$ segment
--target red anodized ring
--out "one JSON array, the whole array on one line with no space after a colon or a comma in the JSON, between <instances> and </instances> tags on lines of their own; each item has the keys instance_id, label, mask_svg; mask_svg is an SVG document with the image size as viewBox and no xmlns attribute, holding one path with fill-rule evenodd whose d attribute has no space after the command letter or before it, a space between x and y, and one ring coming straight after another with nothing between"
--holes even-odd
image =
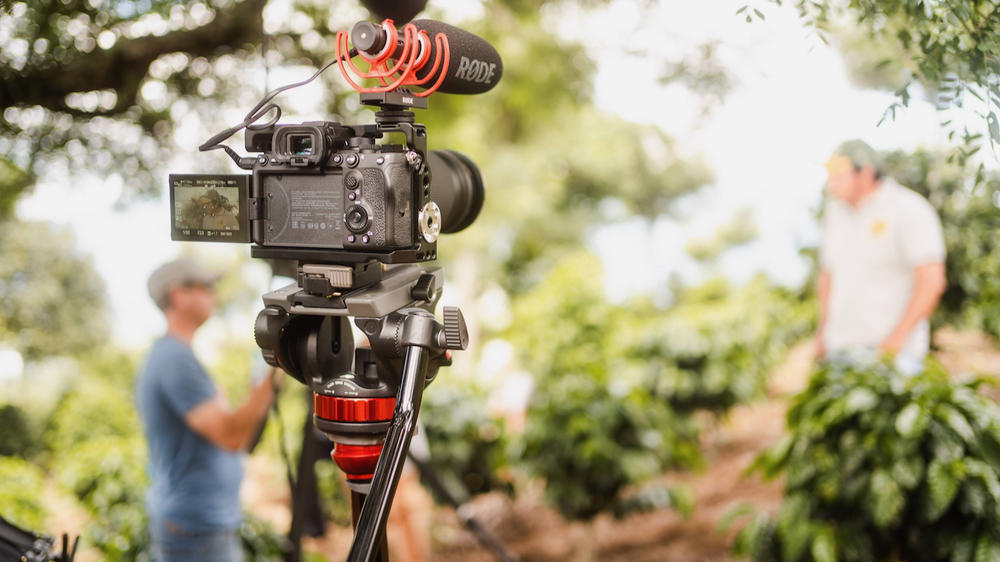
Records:
<instances>
[{"instance_id":1,"label":"red anodized ring","mask_svg":"<svg viewBox=\"0 0 1000 562\"><path fill-rule=\"evenodd\" d=\"M331 456L344 473L352 480L359 481L372 480L382 449L383 444L371 445L352 445L336 443Z\"/></svg>"},{"instance_id":2,"label":"red anodized ring","mask_svg":"<svg viewBox=\"0 0 1000 562\"><path fill-rule=\"evenodd\" d=\"M314 413L321 419L339 422L350 422L354 423L387 421L392 419L396 401L396 397L372 398L356 398L334 397L314 394Z\"/></svg>"}]
</instances>

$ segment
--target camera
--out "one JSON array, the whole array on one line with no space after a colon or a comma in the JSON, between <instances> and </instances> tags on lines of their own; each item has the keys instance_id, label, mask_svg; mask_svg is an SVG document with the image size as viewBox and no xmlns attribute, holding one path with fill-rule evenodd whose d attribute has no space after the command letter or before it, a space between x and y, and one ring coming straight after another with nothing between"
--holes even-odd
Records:
<instances>
[{"instance_id":1,"label":"camera","mask_svg":"<svg viewBox=\"0 0 1000 562\"><path fill-rule=\"evenodd\" d=\"M326 121L280 124L280 107L270 102L278 93L310 82L335 62L323 66L309 80L272 90L237 125L220 132L198 147L202 151L221 149L247 174L170 174L171 236L173 240L251 243L251 257L267 259L277 275L295 276L295 282L262 295L263 307L254 323L254 338L265 361L305 384L313 395L313 423L336 445L331 456L347 477L356 532L349 560L387 559L384 527L416 424L424 388L434 380L439 369L452 364L452 351L467 349L470 337L460 308L444 306L442 322L434 317L444 281L443 269L423 263L437 259L438 235L463 230L474 222L484 203L484 185L478 168L468 157L451 150L427 150L427 129L416 121L412 109L427 109L427 96L435 91L466 94L481 93L493 87L502 70L499 56L489 44L467 32L430 19L408 23L399 31L388 18L380 26L360 21L351 33L360 43L350 50L345 30L337 33L337 64L364 104L376 107L375 123L355 125ZM244 128L245 157L223 143ZM364 87L349 78L349 70L360 78L378 80L380 85ZM482 77L469 70L472 59L491 73ZM358 57L368 62L369 71L360 71L351 60ZM355 333L366 342L355 346Z\"/></svg>"},{"instance_id":2,"label":"camera","mask_svg":"<svg viewBox=\"0 0 1000 562\"><path fill-rule=\"evenodd\" d=\"M296 124L276 124L246 131L245 148L258 156L241 159L252 166L252 174L170 174L169 181L173 240L253 243L252 256L323 263L360 263L374 259L384 263L413 263L436 259L438 234L460 231L473 222L484 204L484 186L479 170L470 159L453 150L426 150L426 132L422 126L384 112L377 124L347 125L331 121L315 121ZM406 144L377 143L384 136L403 134Z\"/></svg>"}]
</instances>

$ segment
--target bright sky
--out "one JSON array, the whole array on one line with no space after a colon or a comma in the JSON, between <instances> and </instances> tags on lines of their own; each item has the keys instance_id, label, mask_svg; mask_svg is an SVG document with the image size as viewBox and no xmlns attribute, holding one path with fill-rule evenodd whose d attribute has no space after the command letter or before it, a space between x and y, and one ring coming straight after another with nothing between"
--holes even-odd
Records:
<instances>
[{"instance_id":1,"label":"bright sky","mask_svg":"<svg viewBox=\"0 0 1000 562\"><path fill-rule=\"evenodd\" d=\"M860 136L878 149L911 148L921 144L944 144L944 135L938 125L943 116L918 99L893 122L876 127L892 96L853 88L838 54L808 33L791 10L771 7L766 21L748 24L734 13L743 2L676 2L659 2L647 33L633 34L640 12L629 2L616 2L607 11L582 19L569 18L557 32L590 38L599 66L595 93L600 107L635 122L652 122L669 132L688 155L702 155L715 173L716 183L683 206L683 220L629 221L603 227L591 244L605 262L609 293L618 299L634 292L656 289L674 271L693 279L695 266L682 250L689 237L707 235L741 208L752 208L761 234L758 241L725 257L722 270L740 280L762 270L781 283L799 282L806 272L796 250L819 239L814 217L824 179L823 163L833 148L843 140ZM107 284L113 311L113 338L124 346L143 347L163 330L163 319L146 294L146 278L155 267L179 253L181 244L169 240L168 206L165 200L131 205L122 213L112 208L122 186L94 181L69 186L62 182L39 185L17 208L21 218L49 220L73 229L80 249L90 255ZM698 116L702 102L681 89L656 86L648 61L621 53L626 37L631 48L680 55L682 50L711 39L721 40L719 54L736 75L736 89L702 121ZM430 2L459 13L454 20L477 13L472 2ZM204 251L248 253L247 246L218 244ZM176 172L194 171L189 163L177 160ZM264 291L265 275L255 280Z\"/></svg>"}]
</instances>

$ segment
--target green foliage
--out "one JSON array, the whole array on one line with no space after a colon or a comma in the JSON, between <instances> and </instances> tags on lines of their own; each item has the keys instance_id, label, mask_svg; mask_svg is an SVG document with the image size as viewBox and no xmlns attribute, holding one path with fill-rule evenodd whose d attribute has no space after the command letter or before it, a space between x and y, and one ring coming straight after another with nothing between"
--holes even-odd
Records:
<instances>
[{"instance_id":1,"label":"green foliage","mask_svg":"<svg viewBox=\"0 0 1000 562\"><path fill-rule=\"evenodd\" d=\"M718 259L725 251L751 242L757 238L758 231L752 210L748 208L743 208L733 216L729 222L720 226L711 236L692 239L685 246L685 252L693 258L703 263L710 263Z\"/></svg>"},{"instance_id":2,"label":"green foliage","mask_svg":"<svg viewBox=\"0 0 1000 562\"><path fill-rule=\"evenodd\" d=\"M1000 278L995 273L1000 270L1000 248L995 241L1000 228L1000 174L985 171L981 168L977 171L956 162L945 153L920 149L912 153L897 151L885 155L886 168L890 175L927 198L937 211L941 219L947 252L946 265L948 285L936 315L935 322L951 322L983 331L995 337L1000 337Z\"/></svg>"},{"instance_id":3,"label":"green foliage","mask_svg":"<svg viewBox=\"0 0 1000 562\"><path fill-rule=\"evenodd\" d=\"M58 455L74 444L110 438L140 439L141 435L141 426L132 396L132 385L123 386L91 377L86 377L74 383L71 390L64 394L46 421L43 436L43 442L46 449ZM142 441L134 441L133 446L144 449Z\"/></svg>"},{"instance_id":4,"label":"green foliage","mask_svg":"<svg viewBox=\"0 0 1000 562\"><path fill-rule=\"evenodd\" d=\"M65 449L54 469L58 479L93 516L84 533L85 540L108 560L150 560L151 539L148 529L149 522L144 503L148 482L145 471L146 463L145 443L139 438L108 438L91 440ZM244 511L240 535L245 558L257 562L277 562L283 559L287 540L269 524Z\"/></svg>"},{"instance_id":5,"label":"green foliage","mask_svg":"<svg viewBox=\"0 0 1000 562\"><path fill-rule=\"evenodd\" d=\"M997 125L996 107L1000 104L1000 84L996 80L1000 65L997 61L1000 54L1000 5L991 0L851 0L847 2L819 2L808 0L797 0L788 3L795 5L803 19L824 37L829 33L843 35L845 48L854 50L848 56L861 81L895 88L898 101L886 111L894 116L897 107L909 105L909 85L915 81L934 94L939 108L959 107L968 102L976 102L992 142L1000 141L1000 129ZM978 139L984 135L964 130L963 159L975 151ZM770 0L780 5L783 0Z\"/></svg>"},{"instance_id":6,"label":"green foliage","mask_svg":"<svg viewBox=\"0 0 1000 562\"><path fill-rule=\"evenodd\" d=\"M106 319L104 286L89 259L73 250L73 240L69 232L57 230L43 223L6 221L0 223L0 253L4 258L0 263L0 339L15 348L28 360L79 353L97 347L106 340L108 328Z\"/></svg>"},{"instance_id":7,"label":"green foliage","mask_svg":"<svg viewBox=\"0 0 1000 562\"><path fill-rule=\"evenodd\" d=\"M523 364L536 375L536 389L528 414L520 454L524 468L546 480L546 497L567 517L585 519L622 504L621 493L628 487L638 485L672 467L690 467L700 461L695 420L679 414L651 392L640 371L626 366L623 343L616 341L628 315L605 302L596 258L580 254L564 259L541 284L517 304L511 337L522 356Z\"/></svg>"},{"instance_id":8,"label":"green foliage","mask_svg":"<svg viewBox=\"0 0 1000 562\"><path fill-rule=\"evenodd\" d=\"M529 412L520 457L530 472L547 479L546 496L568 517L587 518L603 510L627 511L624 506L650 505L648 501L623 496L669 468L696 466L700 460L695 410L705 409L718 413L762 394L770 371L782 360L788 345L811 328L811 309L796 296L774 288L762 277L738 289L718 280L680 293L674 306L661 311L642 303L612 305L605 300L598 260L582 253L565 257L543 282L517 300L508 337L520 354L521 364L535 375L536 391ZM649 498L661 497L667 505L679 505L678 496L651 491Z\"/></svg>"},{"instance_id":9,"label":"green foliage","mask_svg":"<svg viewBox=\"0 0 1000 562\"><path fill-rule=\"evenodd\" d=\"M449 490L457 499L498 490L513 493L513 487L505 473L509 470L508 445L503 419L490 414L485 407L486 393L472 384L438 381L424 395L420 416L430 449L430 462ZM435 498L438 502L444 502L443 498Z\"/></svg>"},{"instance_id":10,"label":"green foliage","mask_svg":"<svg viewBox=\"0 0 1000 562\"><path fill-rule=\"evenodd\" d=\"M783 359L789 345L806 334L812 326L814 307L789 292L772 287L764 277L757 277L747 285L736 288L719 279L682 292L672 308L645 318L637 313L627 337L632 341L626 354L636 362L636 367L645 371L654 393L679 410L705 409L716 412L724 412L736 404L761 396L766 388L768 375Z\"/></svg>"},{"instance_id":11,"label":"green foliage","mask_svg":"<svg viewBox=\"0 0 1000 562\"><path fill-rule=\"evenodd\" d=\"M14 404L1 404L0 409L0 456L18 456L24 458L28 457L38 450L38 440L40 432L34 419L29 416L22 407Z\"/></svg>"},{"instance_id":12,"label":"green foliage","mask_svg":"<svg viewBox=\"0 0 1000 562\"><path fill-rule=\"evenodd\" d=\"M163 162L162 146L168 141L174 125L169 106L180 97L195 102L186 109L199 109L194 96L222 98L247 86L229 86L210 71L229 68L234 76L246 68L236 62L246 60L251 52L243 45L260 41L262 3L256 0L199 2L184 0L110 0L99 2L10 2L10 12L0 14L0 24L6 31L0 42L0 110L0 151L29 174L43 179L53 169L74 170L75 174L90 172L99 177L125 178L126 195L157 193L159 183L152 171ZM215 69L212 64L228 55L229 61Z\"/></svg>"},{"instance_id":13,"label":"green foliage","mask_svg":"<svg viewBox=\"0 0 1000 562\"><path fill-rule=\"evenodd\" d=\"M21 459L10 457L0 457L0 494L0 515L15 525L33 531L44 531L47 514L39 492L43 489L44 477L42 471L37 467Z\"/></svg>"},{"instance_id":14,"label":"green foliage","mask_svg":"<svg viewBox=\"0 0 1000 562\"><path fill-rule=\"evenodd\" d=\"M529 409L521 456L523 465L532 473L546 479L545 497L567 518L586 519L611 508L622 515L625 504L620 495L629 487L643 483L672 467L693 467L700 459L697 437L698 433L694 420L677 413L642 386L631 386L623 373L611 371L601 357L595 357L592 373L546 374L553 379L541 384Z\"/></svg>"},{"instance_id":15,"label":"green foliage","mask_svg":"<svg viewBox=\"0 0 1000 562\"><path fill-rule=\"evenodd\" d=\"M23 191L32 183L33 178L28 174L9 161L8 159L0 157L0 219L5 219L9 217L13 210L14 204Z\"/></svg>"},{"instance_id":16,"label":"green foliage","mask_svg":"<svg viewBox=\"0 0 1000 562\"><path fill-rule=\"evenodd\" d=\"M349 527L352 523L352 510L349 490L346 486L343 473L332 461L327 463L325 460L314 465L323 513L329 522L344 527Z\"/></svg>"},{"instance_id":17,"label":"green foliage","mask_svg":"<svg viewBox=\"0 0 1000 562\"><path fill-rule=\"evenodd\" d=\"M247 512L243 513L243 522L240 529L240 535L245 560L255 562L281 562L285 559L285 553L289 547L287 537L277 532L271 525Z\"/></svg>"},{"instance_id":18,"label":"green foliage","mask_svg":"<svg viewBox=\"0 0 1000 562\"><path fill-rule=\"evenodd\" d=\"M807 389L794 399L787 417L789 436L757 458L751 468L769 477L785 475L784 501L776 517L757 516L742 528L733 547L737 554L756 560L856 560L979 560L979 554L988 555L1000 540L1000 406L976 392L981 380L953 383L941 369L933 365L917 377L904 377L885 364L862 369L830 365L814 374Z\"/></svg>"},{"instance_id":19,"label":"green foliage","mask_svg":"<svg viewBox=\"0 0 1000 562\"><path fill-rule=\"evenodd\" d=\"M145 444L138 438L107 437L83 442L63 449L55 469L58 479L92 515L93 519L84 532L84 539L110 560L149 560L149 547L148 520L144 506L144 498L147 481L145 470Z\"/></svg>"}]
</instances>

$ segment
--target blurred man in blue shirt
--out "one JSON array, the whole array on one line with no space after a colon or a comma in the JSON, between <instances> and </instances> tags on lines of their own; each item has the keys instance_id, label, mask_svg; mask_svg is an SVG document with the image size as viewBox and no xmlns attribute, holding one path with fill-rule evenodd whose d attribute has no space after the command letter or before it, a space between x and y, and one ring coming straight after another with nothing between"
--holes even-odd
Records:
<instances>
[{"instance_id":1,"label":"blurred man in blue shirt","mask_svg":"<svg viewBox=\"0 0 1000 562\"><path fill-rule=\"evenodd\" d=\"M148 443L151 485L147 495L154 559L159 562L192 561L200 560L226 562L243 560L238 532L241 518L239 491L243 474L242 453L256 434L274 397L275 371L253 388L247 402L233 410L193 353L191 343L196 331L213 313L215 306L213 285L218 278L193 260L179 259L163 265L152 274L148 282L149 293L166 317L168 332L154 343L136 381L136 400Z\"/></svg>"}]
</instances>

